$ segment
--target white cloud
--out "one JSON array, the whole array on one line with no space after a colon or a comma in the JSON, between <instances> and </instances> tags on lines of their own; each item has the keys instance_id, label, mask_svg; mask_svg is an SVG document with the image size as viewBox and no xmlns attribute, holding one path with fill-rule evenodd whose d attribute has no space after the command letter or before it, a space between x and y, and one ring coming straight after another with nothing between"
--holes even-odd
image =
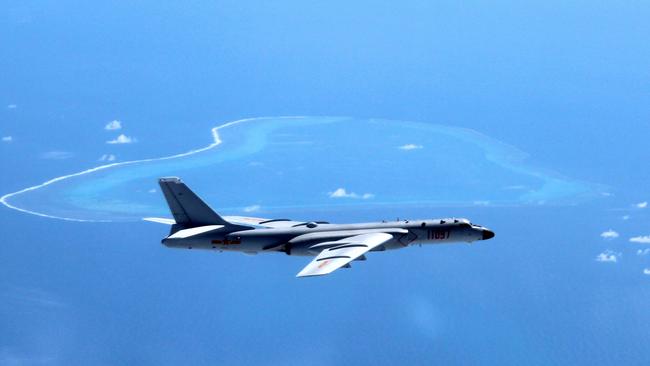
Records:
<instances>
[{"instance_id":1,"label":"white cloud","mask_svg":"<svg viewBox=\"0 0 650 366\"><path fill-rule=\"evenodd\" d=\"M344 188L339 188L333 192L331 192L329 196L332 198L340 198L351 197L352 195L348 193L347 192Z\"/></svg>"},{"instance_id":2,"label":"white cloud","mask_svg":"<svg viewBox=\"0 0 650 366\"><path fill-rule=\"evenodd\" d=\"M114 121L109 122L105 125L105 129L108 130L118 130L122 128L122 126L121 121L117 120L112 120Z\"/></svg>"},{"instance_id":3,"label":"white cloud","mask_svg":"<svg viewBox=\"0 0 650 366\"><path fill-rule=\"evenodd\" d=\"M648 206L648 202L647 201L643 201L645 202L641 202L634 205L638 208L641 208L642 209L647 207Z\"/></svg>"},{"instance_id":4,"label":"white cloud","mask_svg":"<svg viewBox=\"0 0 650 366\"><path fill-rule=\"evenodd\" d=\"M2 136L2 141L5 142L11 142L13 141L13 137L11 136L4 136L3 138Z\"/></svg>"},{"instance_id":5,"label":"white cloud","mask_svg":"<svg viewBox=\"0 0 650 366\"><path fill-rule=\"evenodd\" d=\"M488 206L490 205L490 201L486 200L478 200L473 202L473 204L477 206Z\"/></svg>"},{"instance_id":6,"label":"white cloud","mask_svg":"<svg viewBox=\"0 0 650 366\"><path fill-rule=\"evenodd\" d=\"M154 188L151 189L147 191L147 192L152 194L157 192L158 191Z\"/></svg>"},{"instance_id":7,"label":"white cloud","mask_svg":"<svg viewBox=\"0 0 650 366\"><path fill-rule=\"evenodd\" d=\"M118 137L112 140L107 141L106 143L111 144L124 144L135 143L137 140L134 138L127 136L121 133Z\"/></svg>"},{"instance_id":8,"label":"white cloud","mask_svg":"<svg viewBox=\"0 0 650 366\"><path fill-rule=\"evenodd\" d=\"M622 220L629 220L630 216L631 215L624 215L623 217L622 215Z\"/></svg>"},{"instance_id":9,"label":"white cloud","mask_svg":"<svg viewBox=\"0 0 650 366\"><path fill-rule=\"evenodd\" d=\"M609 230L602 233L599 235L604 239L614 239L619 237L619 233L616 232L611 229L609 229Z\"/></svg>"},{"instance_id":10,"label":"white cloud","mask_svg":"<svg viewBox=\"0 0 650 366\"><path fill-rule=\"evenodd\" d=\"M631 242L645 244L650 244L650 235L647 235L643 236L639 236L633 237L628 240Z\"/></svg>"},{"instance_id":11,"label":"white cloud","mask_svg":"<svg viewBox=\"0 0 650 366\"><path fill-rule=\"evenodd\" d=\"M62 151L52 151L41 154L40 156L42 159L57 160L61 160L68 159L74 156L74 154L70 152Z\"/></svg>"},{"instance_id":12,"label":"white cloud","mask_svg":"<svg viewBox=\"0 0 650 366\"><path fill-rule=\"evenodd\" d=\"M399 149L408 151L411 150L422 149L423 147L422 145L410 144L406 144L401 146L400 145Z\"/></svg>"},{"instance_id":13,"label":"white cloud","mask_svg":"<svg viewBox=\"0 0 650 366\"><path fill-rule=\"evenodd\" d=\"M17 107L17 105L15 104L9 104L8 106L7 104L7 109L16 109Z\"/></svg>"},{"instance_id":14,"label":"white cloud","mask_svg":"<svg viewBox=\"0 0 650 366\"><path fill-rule=\"evenodd\" d=\"M648 275L650 275L650 268L644 268L643 273L643 274Z\"/></svg>"},{"instance_id":15,"label":"white cloud","mask_svg":"<svg viewBox=\"0 0 650 366\"><path fill-rule=\"evenodd\" d=\"M338 189L334 191L329 193L329 197L332 198L343 198L364 199L370 199L375 197L374 194L369 193L365 193L362 195L353 192L349 192L344 188L338 188Z\"/></svg>"},{"instance_id":16,"label":"white cloud","mask_svg":"<svg viewBox=\"0 0 650 366\"><path fill-rule=\"evenodd\" d=\"M260 211L261 207L260 205L252 205L250 206L244 207L243 210L244 212L249 213Z\"/></svg>"},{"instance_id":17,"label":"white cloud","mask_svg":"<svg viewBox=\"0 0 650 366\"><path fill-rule=\"evenodd\" d=\"M644 256L650 254L650 248L645 248L647 249L641 249L637 250L636 254L639 256Z\"/></svg>"},{"instance_id":18,"label":"white cloud","mask_svg":"<svg viewBox=\"0 0 650 366\"><path fill-rule=\"evenodd\" d=\"M111 162L116 160L116 156L112 154L105 154L101 156L99 160L102 161L106 161Z\"/></svg>"},{"instance_id":19,"label":"white cloud","mask_svg":"<svg viewBox=\"0 0 650 366\"><path fill-rule=\"evenodd\" d=\"M595 260L599 262L607 262L616 263L621 254L610 250L606 250L598 255Z\"/></svg>"}]
</instances>

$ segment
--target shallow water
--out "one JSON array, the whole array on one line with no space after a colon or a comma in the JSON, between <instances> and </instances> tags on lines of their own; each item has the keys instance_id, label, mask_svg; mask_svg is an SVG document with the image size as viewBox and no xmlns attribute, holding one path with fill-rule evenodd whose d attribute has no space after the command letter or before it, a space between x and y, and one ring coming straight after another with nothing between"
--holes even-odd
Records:
<instances>
[{"instance_id":1,"label":"shallow water","mask_svg":"<svg viewBox=\"0 0 650 366\"><path fill-rule=\"evenodd\" d=\"M301 208L341 210L352 207L390 205L446 206L567 204L595 197L601 187L540 169L528 163L524 152L472 130L447 126L414 122L340 117L279 117L242 120L215 128L214 143L187 153L113 164L88 170L7 198L8 203L19 208L50 216L81 220L137 220L143 217L169 215L156 186L156 178L163 176L179 176L216 208L231 213L263 212L270 215L290 209Z\"/></svg>"}]
</instances>

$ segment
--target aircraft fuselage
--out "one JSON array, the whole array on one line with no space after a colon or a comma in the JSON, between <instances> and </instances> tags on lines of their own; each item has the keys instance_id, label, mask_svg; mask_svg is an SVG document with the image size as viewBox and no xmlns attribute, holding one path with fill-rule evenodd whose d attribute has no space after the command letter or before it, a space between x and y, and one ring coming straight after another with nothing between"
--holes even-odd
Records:
<instances>
[{"instance_id":1,"label":"aircraft fuselage","mask_svg":"<svg viewBox=\"0 0 650 366\"><path fill-rule=\"evenodd\" d=\"M168 177L158 179L161 189L174 219L156 218L148 218L149 221L171 224L170 234L161 242L166 246L171 248L200 249L218 251L233 251L253 254L267 252L282 252L289 255L312 256L313 260L297 274L297 277L319 276L328 274L340 268L351 268L351 262L366 259L365 253L403 248L413 244L441 244L457 242L470 243L477 240L485 240L494 237L494 233L485 227L473 224L467 219L458 218L427 220L386 221L371 223L343 224L332 224L325 222L303 222L284 219L267 219L248 217L222 217L209 207L177 177Z\"/></svg>"},{"instance_id":2,"label":"aircraft fuselage","mask_svg":"<svg viewBox=\"0 0 650 366\"><path fill-rule=\"evenodd\" d=\"M466 219L451 218L451 219L395 221L350 224L308 223L299 224L295 227L281 228L262 227L232 232L227 232L223 226L211 225L179 231L162 240L164 245L174 248L197 249L224 251L237 251L253 254L261 252L282 252L292 255L314 256L324 247L318 243L334 241L356 235L371 233L390 233L395 237L376 250L398 249L415 244L442 244L458 242L469 243L478 240L488 239L494 236L491 231L481 226L472 224Z\"/></svg>"}]
</instances>

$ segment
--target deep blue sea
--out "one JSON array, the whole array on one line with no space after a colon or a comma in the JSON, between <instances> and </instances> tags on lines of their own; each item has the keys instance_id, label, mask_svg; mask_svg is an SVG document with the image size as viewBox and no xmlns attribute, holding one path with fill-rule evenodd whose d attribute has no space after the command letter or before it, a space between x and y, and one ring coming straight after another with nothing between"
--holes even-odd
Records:
<instances>
[{"instance_id":1,"label":"deep blue sea","mask_svg":"<svg viewBox=\"0 0 650 366\"><path fill-rule=\"evenodd\" d=\"M0 349L0 365L350 365L647 365L650 358L650 221L649 192L650 84L650 4L598 2L297 2L194 1L181 3L41 2L7 1L0 12L0 197ZM416 247L368 255L368 260L320 278L296 279L295 275L310 259L277 254L250 255L165 249L160 242L170 228L141 218L170 216L156 182L159 176L179 176L220 214L344 223L419 218L466 217L495 231L497 237L483 243Z\"/></svg>"}]
</instances>

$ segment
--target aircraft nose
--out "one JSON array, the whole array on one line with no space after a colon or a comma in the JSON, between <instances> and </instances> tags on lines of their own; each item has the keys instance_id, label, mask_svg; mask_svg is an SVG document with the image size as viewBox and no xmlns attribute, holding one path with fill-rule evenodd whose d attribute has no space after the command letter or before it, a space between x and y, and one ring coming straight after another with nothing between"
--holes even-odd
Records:
<instances>
[{"instance_id":1,"label":"aircraft nose","mask_svg":"<svg viewBox=\"0 0 650 366\"><path fill-rule=\"evenodd\" d=\"M485 240L493 238L495 235L496 234L492 231L487 229L484 229L482 233L482 240Z\"/></svg>"}]
</instances>

